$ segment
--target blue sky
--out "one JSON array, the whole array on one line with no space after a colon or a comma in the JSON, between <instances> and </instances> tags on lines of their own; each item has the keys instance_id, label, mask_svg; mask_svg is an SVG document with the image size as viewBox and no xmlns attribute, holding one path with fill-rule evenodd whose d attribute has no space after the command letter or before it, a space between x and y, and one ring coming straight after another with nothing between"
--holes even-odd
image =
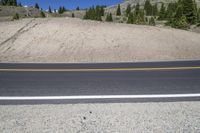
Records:
<instances>
[{"instance_id":1,"label":"blue sky","mask_svg":"<svg viewBox=\"0 0 200 133\"><path fill-rule=\"evenodd\" d=\"M17 1L22 3L22 5L32 6L36 4L34 3L38 3L40 7L44 9L45 10L49 8L47 7L51 6L52 9L58 9L59 6L64 6L68 9L75 9L78 5L81 8L85 8L89 7L93 5L108 5L106 6L113 5L119 3L120 3L124 0L19 0Z\"/></svg>"}]
</instances>

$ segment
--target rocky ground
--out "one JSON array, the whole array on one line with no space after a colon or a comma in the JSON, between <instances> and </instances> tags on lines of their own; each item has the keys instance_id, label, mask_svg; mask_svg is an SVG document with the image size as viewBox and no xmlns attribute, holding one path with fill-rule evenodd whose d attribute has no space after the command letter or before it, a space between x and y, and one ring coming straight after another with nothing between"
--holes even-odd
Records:
<instances>
[{"instance_id":1,"label":"rocky ground","mask_svg":"<svg viewBox=\"0 0 200 133\"><path fill-rule=\"evenodd\" d=\"M25 132L44 133L42 132L55 133L53 132L61 133L65 132L74 133L89 133L93 132L104 133L128 133L139 132L137 133L145 132L152 133L171 132L190 133L188 132L196 133L200 132L200 102L178 102L176 103L134 103L112 104L72 104L64 105L36 105L0 106L0 132L2 133L13 132L18 133Z\"/></svg>"},{"instance_id":2,"label":"rocky ground","mask_svg":"<svg viewBox=\"0 0 200 133\"><path fill-rule=\"evenodd\" d=\"M134 62L136 61L169 60L200 59L200 34L187 31L168 28L163 28L148 26L111 23L106 23L69 18L40 18L36 19L23 19L18 21L8 22L0 22L0 61L3 62L127 62L129 61Z\"/></svg>"}]
</instances>

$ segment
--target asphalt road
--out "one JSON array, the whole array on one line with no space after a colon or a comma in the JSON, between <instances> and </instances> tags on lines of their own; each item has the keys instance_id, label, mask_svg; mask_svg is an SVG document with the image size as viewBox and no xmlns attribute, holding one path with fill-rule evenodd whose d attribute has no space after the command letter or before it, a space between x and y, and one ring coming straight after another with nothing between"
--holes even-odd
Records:
<instances>
[{"instance_id":1,"label":"asphalt road","mask_svg":"<svg viewBox=\"0 0 200 133\"><path fill-rule=\"evenodd\" d=\"M63 103L106 102L145 102L154 101L158 102L173 101L192 101L200 100L200 61L179 61L177 62L156 62L134 63L107 63L85 64L30 64L0 63L0 104L25 104L56 103ZM194 95L196 96L183 96L186 94ZM152 95L156 97L149 97Z\"/></svg>"}]
</instances>

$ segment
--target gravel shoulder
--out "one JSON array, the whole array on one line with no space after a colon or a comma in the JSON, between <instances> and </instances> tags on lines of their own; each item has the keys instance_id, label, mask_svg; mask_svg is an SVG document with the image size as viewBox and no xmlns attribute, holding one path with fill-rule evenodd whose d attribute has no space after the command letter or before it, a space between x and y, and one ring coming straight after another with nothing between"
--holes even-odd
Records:
<instances>
[{"instance_id":1,"label":"gravel shoulder","mask_svg":"<svg viewBox=\"0 0 200 133\"><path fill-rule=\"evenodd\" d=\"M134 103L112 104L81 104L53 105L34 105L6 106L0 106L0 133L13 132L17 133L24 132L33 132L37 133L46 132L71 132L69 133L78 132L82 133L85 132L100 132L109 133L114 132L121 133L128 132L126 133L139 132L200 132L200 102L178 102L174 103Z\"/></svg>"}]
</instances>

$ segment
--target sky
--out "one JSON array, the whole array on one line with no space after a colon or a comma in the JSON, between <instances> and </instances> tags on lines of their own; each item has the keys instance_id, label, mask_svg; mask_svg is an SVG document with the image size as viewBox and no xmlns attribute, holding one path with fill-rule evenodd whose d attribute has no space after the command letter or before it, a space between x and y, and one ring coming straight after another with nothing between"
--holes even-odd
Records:
<instances>
[{"instance_id":1,"label":"sky","mask_svg":"<svg viewBox=\"0 0 200 133\"><path fill-rule=\"evenodd\" d=\"M22 3L22 5L33 6L36 4L34 3L38 3L41 8L45 10L49 8L47 7L51 6L52 9L58 9L60 5L61 6L65 6L66 8L71 10L76 8L78 6L81 8L86 8L97 5L106 5L108 6L120 3L124 0L19 0L17 1Z\"/></svg>"}]
</instances>

